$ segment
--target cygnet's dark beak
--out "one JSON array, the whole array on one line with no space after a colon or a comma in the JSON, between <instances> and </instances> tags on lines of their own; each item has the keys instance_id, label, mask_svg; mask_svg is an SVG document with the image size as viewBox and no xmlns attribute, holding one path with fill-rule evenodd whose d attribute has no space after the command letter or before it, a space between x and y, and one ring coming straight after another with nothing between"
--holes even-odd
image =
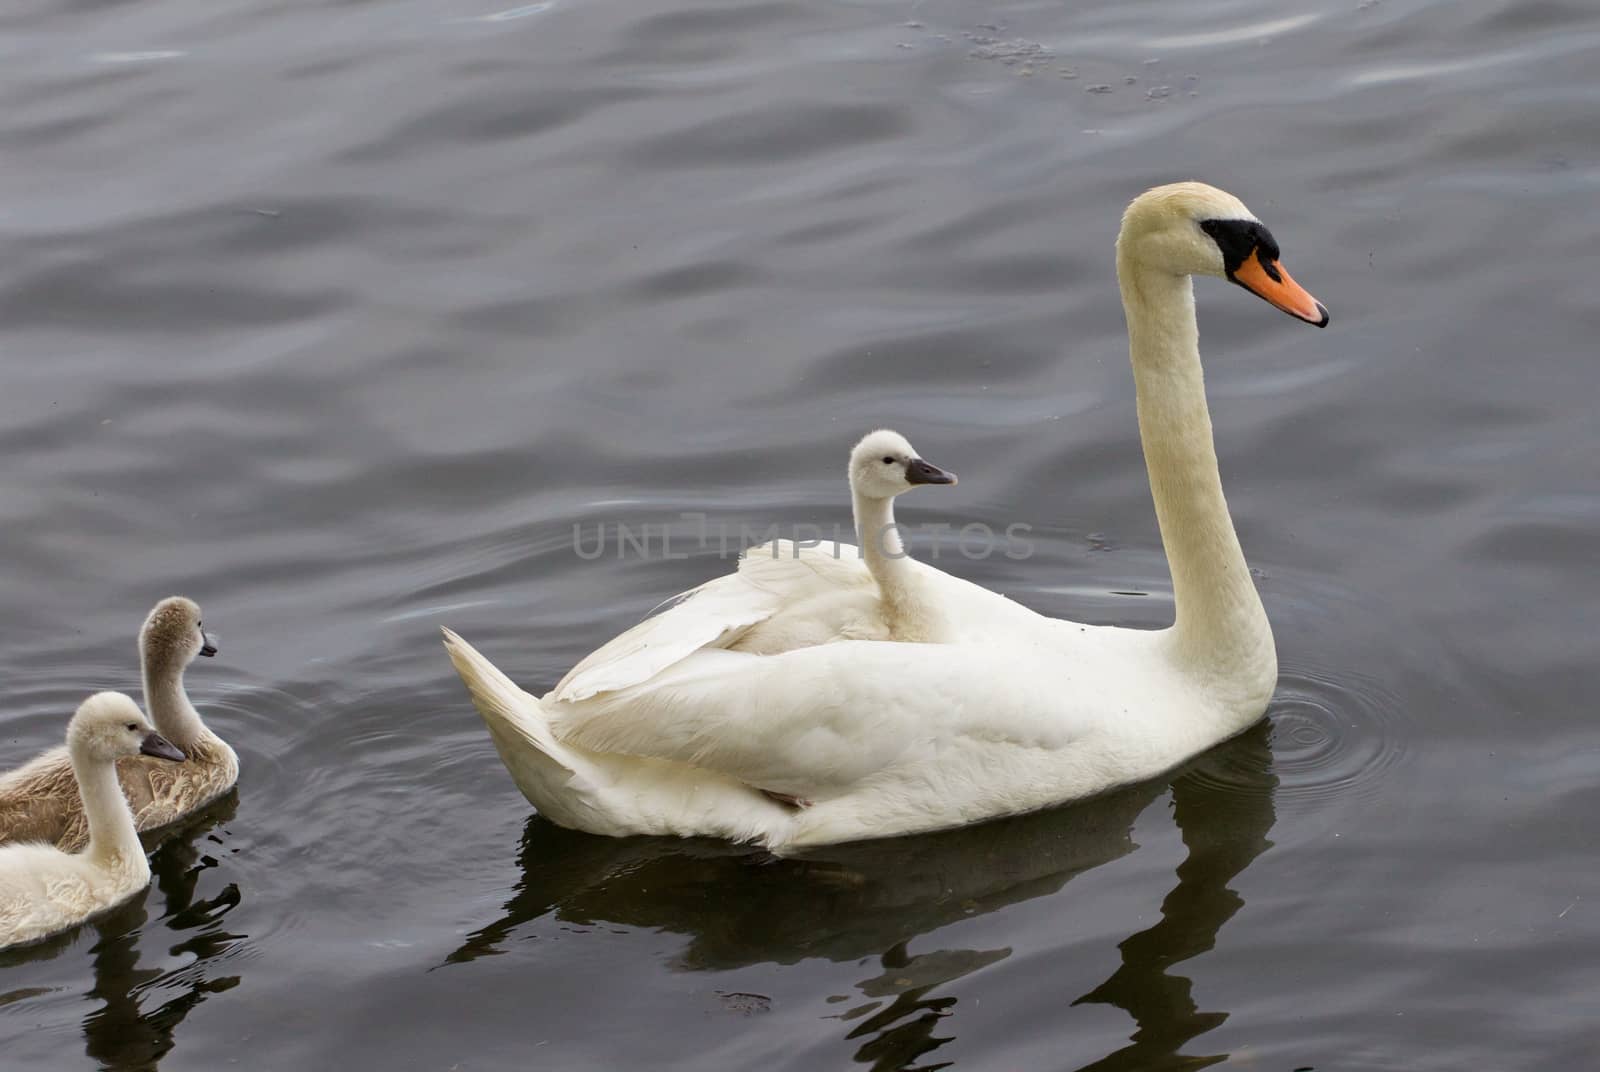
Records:
<instances>
[{"instance_id":1,"label":"cygnet's dark beak","mask_svg":"<svg viewBox=\"0 0 1600 1072\"><path fill-rule=\"evenodd\" d=\"M203 643L198 655L208 657L213 657L218 654L218 649L209 636L202 629L202 639Z\"/></svg>"},{"instance_id":2,"label":"cygnet's dark beak","mask_svg":"<svg viewBox=\"0 0 1600 1072\"><path fill-rule=\"evenodd\" d=\"M178 762L183 762L187 758L182 751L168 741L158 733L151 732L142 741L140 750L142 754Z\"/></svg>"},{"instance_id":3,"label":"cygnet's dark beak","mask_svg":"<svg viewBox=\"0 0 1600 1072\"><path fill-rule=\"evenodd\" d=\"M909 484L955 485L958 481L955 474L938 468L920 458L914 458L906 466L906 478Z\"/></svg>"}]
</instances>

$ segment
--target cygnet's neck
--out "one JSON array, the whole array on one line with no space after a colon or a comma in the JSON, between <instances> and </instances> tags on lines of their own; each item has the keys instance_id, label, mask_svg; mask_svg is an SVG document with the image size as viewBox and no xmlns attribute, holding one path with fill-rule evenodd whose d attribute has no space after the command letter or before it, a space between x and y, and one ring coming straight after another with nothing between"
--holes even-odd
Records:
<instances>
[{"instance_id":1,"label":"cygnet's neck","mask_svg":"<svg viewBox=\"0 0 1600 1072\"><path fill-rule=\"evenodd\" d=\"M185 660L170 654L156 655L146 652L143 659L143 686L146 709L158 732L175 746L186 753L203 738L210 735L200 716L188 699L184 685Z\"/></svg>"},{"instance_id":2,"label":"cygnet's neck","mask_svg":"<svg viewBox=\"0 0 1600 1072\"><path fill-rule=\"evenodd\" d=\"M852 488L854 521L863 559L870 574L877 581L884 606L885 616L893 632L910 624L918 609L912 597L912 576L915 568L905 549L894 517L893 498L870 497Z\"/></svg>"},{"instance_id":3,"label":"cygnet's neck","mask_svg":"<svg viewBox=\"0 0 1600 1072\"><path fill-rule=\"evenodd\" d=\"M143 857L134 819L117 774L115 763L95 758L73 749L69 754L83 805L89 836L86 852L91 858L104 861L119 856L126 858Z\"/></svg>"}]
</instances>

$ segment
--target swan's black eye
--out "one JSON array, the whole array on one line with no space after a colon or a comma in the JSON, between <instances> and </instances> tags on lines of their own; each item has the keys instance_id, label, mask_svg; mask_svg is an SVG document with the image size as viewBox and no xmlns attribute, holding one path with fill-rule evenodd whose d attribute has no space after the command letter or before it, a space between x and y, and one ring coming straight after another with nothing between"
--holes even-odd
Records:
<instances>
[{"instance_id":1,"label":"swan's black eye","mask_svg":"<svg viewBox=\"0 0 1600 1072\"><path fill-rule=\"evenodd\" d=\"M882 460L884 464L893 464L894 460L893 456L885 456Z\"/></svg>"},{"instance_id":2,"label":"swan's black eye","mask_svg":"<svg viewBox=\"0 0 1600 1072\"><path fill-rule=\"evenodd\" d=\"M138 727L135 723L126 724L126 729L129 731L136 731Z\"/></svg>"}]
</instances>

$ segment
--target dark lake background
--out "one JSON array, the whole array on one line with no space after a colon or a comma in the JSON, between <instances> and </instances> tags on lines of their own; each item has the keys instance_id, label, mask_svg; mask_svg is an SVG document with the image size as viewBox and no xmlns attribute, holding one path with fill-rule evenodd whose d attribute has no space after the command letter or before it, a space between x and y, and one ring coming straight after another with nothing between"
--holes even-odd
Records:
<instances>
[{"instance_id":1,"label":"dark lake background","mask_svg":"<svg viewBox=\"0 0 1600 1072\"><path fill-rule=\"evenodd\" d=\"M1038 1069L1577 1069L1600 1051L1599 722L1595 708L1600 176L1600 7L1577 0L926 2L381 2L12 0L0 14L0 678L0 758L8 766L53 743L88 690L138 687L134 632L155 599L177 591L200 600L223 653L190 671L191 695L244 764L237 796L155 853L149 893L70 937L0 959L0 1049L6 1069ZM844 452L869 427L894 426L962 482L905 500L908 520L1033 525L1030 558L963 559L946 539L940 563L1051 614L1129 625L1163 624L1171 599L1139 450L1111 246L1123 206L1149 184L1196 177L1237 192L1276 233L1291 271L1334 312L1328 331L1308 330L1219 280L1197 285L1223 482L1277 634L1283 678L1267 722L1167 778L1088 805L774 864L713 844L592 839L540 821L509 781L437 641L449 623L535 691L664 597L732 567L711 549L584 561L572 545L604 524L692 534L694 510L727 527L847 522Z\"/></svg>"}]
</instances>

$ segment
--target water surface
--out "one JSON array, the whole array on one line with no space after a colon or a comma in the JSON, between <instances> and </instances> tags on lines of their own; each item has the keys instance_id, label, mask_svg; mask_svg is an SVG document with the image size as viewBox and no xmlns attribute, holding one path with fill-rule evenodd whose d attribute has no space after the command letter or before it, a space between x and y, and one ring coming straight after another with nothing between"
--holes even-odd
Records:
<instances>
[{"instance_id":1,"label":"water surface","mask_svg":"<svg viewBox=\"0 0 1600 1072\"><path fill-rule=\"evenodd\" d=\"M1138 3L701 2L18 2L0 14L0 346L3 749L8 764L52 743L88 689L137 687L133 633L151 603L176 590L200 600L223 651L191 672L192 695L244 762L238 794L157 851L149 893L73 935L0 959L0 1047L15 1068L776 1069L1578 1068L1596 1051L1600 892L1595 886L1600 749L1592 698L1597 528L1593 252L1600 247L1600 11L1554 0ZM1172 609L1138 444L1110 250L1122 206L1146 185L1193 176L1238 192L1273 229L1296 276L1334 311L1330 330L1310 331L1217 280L1197 287L1217 443L1232 510L1276 630L1283 675L1268 721L1169 777L1090 803L974 828L777 863L711 843L591 839L536 818L503 771L437 642L450 624L536 689L663 598L728 568L714 550L584 561L572 548L575 525L688 526L686 510L731 527L845 520L844 451L865 428L893 425L963 481L904 501L910 520L1033 525L1031 557L940 560L1049 614L1159 626Z\"/></svg>"}]
</instances>

